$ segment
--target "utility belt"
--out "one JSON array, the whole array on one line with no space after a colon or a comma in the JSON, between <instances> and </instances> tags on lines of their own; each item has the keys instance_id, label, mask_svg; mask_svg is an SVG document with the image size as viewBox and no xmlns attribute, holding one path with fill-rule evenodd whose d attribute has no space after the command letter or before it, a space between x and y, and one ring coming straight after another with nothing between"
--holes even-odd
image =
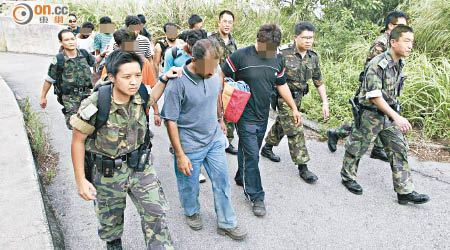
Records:
<instances>
[{"instance_id":1,"label":"utility belt","mask_svg":"<svg viewBox=\"0 0 450 250\"><path fill-rule=\"evenodd\" d=\"M92 88L92 86L76 87L64 87L63 85L62 90L62 94L64 95L68 95L72 94L82 96L87 95L87 94Z\"/></svg>"},{"instance_id":2,"label":"utility belt","mask_svg":"<svg viewBox=\"0 0 450 250\"><path fill-rule=\"evenodd\" d=\"M123 162L127 163L128 167L138 172L142 172L144 169L150 153L150 149L143 149L139 148L135 150L115 158L111 158L103 155L91 152L85 151L85 158L89 163L91 168L94 164L96 167L98 172L102 173L104 177L113 177L114 169L120 170ZM90 169L86 169L86 163L85 166L85 173L88 178L87 173L91 173L93 171Z\"/></svg>"},{"instance_id":3,"label":"utility belt","mask_svg":"<svg viewBox=\"0 0 450 250\"><path fill-rule=\"evenodd\" d=\"M384 112L375 107L371 107L362 105L360 105L361 109L369 110L370 111L375 112L382 116L387 115ZM398 102L395 104L389 105L393 110L400 114L401 105L400 102ZM389 120L392 121L393 121L391 117L388 116Z\"/></svg>"}]
</instances>

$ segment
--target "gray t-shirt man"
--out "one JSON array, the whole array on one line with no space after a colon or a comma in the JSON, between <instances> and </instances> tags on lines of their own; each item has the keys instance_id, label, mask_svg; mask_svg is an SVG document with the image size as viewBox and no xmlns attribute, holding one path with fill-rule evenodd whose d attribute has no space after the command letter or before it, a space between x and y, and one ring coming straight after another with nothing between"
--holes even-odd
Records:
<instances>
[{"instance_id":1,"label":"gray t-shirt man","mask_svg":"<svg viewBox=\"0 0 450 250\"><path fill-rule=\"evenodd\" d=\"M207 80L189 71L186 65L190 63L189 59L183 67L183 72L182 77L170 79L165 90L164 105L161 114L162 119L169 120L177 122L179 132L180 140L184 153L193 153L201 151L219 138L223 133L217 119L217 101L219 93L222 89L219 72Z\"/></svg>"}]
</instances>

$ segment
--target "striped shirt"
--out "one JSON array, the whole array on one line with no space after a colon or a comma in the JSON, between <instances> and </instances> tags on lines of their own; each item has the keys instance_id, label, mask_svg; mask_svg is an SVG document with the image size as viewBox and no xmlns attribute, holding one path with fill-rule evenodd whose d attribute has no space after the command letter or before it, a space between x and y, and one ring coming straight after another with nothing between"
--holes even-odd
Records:
<instances>
[{"instance_id":1,"label":"striped shirt","mask_svg":"<svg viewBox=\"0 0 450 250\"><path fill-rule=\"evenodd\" d=\"M141 35L138 35L136 41L137 39L139 50L135 53L146 58L151 58L149 57L153 56L154 51L153 50L149 40L145 37ZM114 39L113 37L109 43L109 48L107 49L111 52L116 49L118 45L117 44Z\"/></svg>"},{"instance_id":2,"label":"striped shirt","mask_svg":"<svg viewBox=\"0 0 450 250\"><path fill-rule=\"evenodd\" d=\"M100 52L103 52L107 45L113 37L113 35L112 33L108 34L103 33L99 33L95 35L94 40L94 50L100 50Z\"/></svg>"}]
</instances>

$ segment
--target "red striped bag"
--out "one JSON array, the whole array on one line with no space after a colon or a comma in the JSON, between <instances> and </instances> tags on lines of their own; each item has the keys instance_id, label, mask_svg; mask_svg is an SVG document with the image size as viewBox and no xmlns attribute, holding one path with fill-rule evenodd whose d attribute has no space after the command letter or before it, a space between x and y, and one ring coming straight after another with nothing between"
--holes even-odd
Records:
<instances>
[{"instance_id":1,"label":"red striped bag","mask_svg":"<svg viewBox=\"0 0 450 250\"><path fill-rule=\"evenodd\" d=\"M242 81L236 82L229 78L226 78L225 81L222 96L224 111L224 119L227 121L237 123L240 118L251 95L248 85Z\"/></svg>"}]
</instances>

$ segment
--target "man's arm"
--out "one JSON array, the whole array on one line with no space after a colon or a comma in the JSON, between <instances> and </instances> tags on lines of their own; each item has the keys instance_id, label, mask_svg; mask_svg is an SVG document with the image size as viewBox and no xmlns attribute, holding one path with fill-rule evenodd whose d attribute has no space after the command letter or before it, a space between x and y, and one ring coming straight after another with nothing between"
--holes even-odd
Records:
<instances>
[{"instance_id":1,"label":"man's arm","mask_svg":"<svg viewBox=\"0 0 450 250\"><path fill-rule=\"evenodd\" d=\"M182 148L179 136L178 127L176 121L166 120L165 122L171 143L174 149L177 160L177 167L178 169L182 174L192 176L191 171L193 170L192 165L189 159L185 154Z\"/></svg>"},{"instance_id":2,"label":"man's arm","mask_svg":"<svg viewBox=\"0 0 450 250\"><path fill-rule=\"evenodd\" d=\"M73 135L71 148L72 160L74 169L74 173L79 195L86 200L95 200L96 190L94 186L86 179L85 174L84 168L85 146L84 144L87 137L87 135L82 133L74 127L73 129Z\"/></svg>"},{"instance_id":3,"label":"man's arm","mask_svg":"<svg viewBox=\"0 0 450 250\"><path fill-rule=\"evenodd\" d=\"M158 79L158 81L156 84L152 89L152 90L151 94L155 103L157 102L163 93L166 86L166 84L165 84ZM167 81L170 79L177 77L181 77L182 73L182 68L180 67L172 67L171 69L162 76L163 80Z\"/></svg>"},{"instance_id":4,"label":"man's arm","mask_svg":"<svg viewBox=\"0 0 450 250\"><path fill-rule=\"evenodd\" d=\"M392 118L392 119L397 125L400 129L404 133L412 129L412 127L408 120L400 115L392 109L384 99L383 97L374 97L376 98L371 98L370 101L376 105L379 110L380 110Z\"/></svg>"},{"instance_id":5,"label":"man's arm","mask_svg":"<svg viewBox=\"0 0 450 250\"><path fill-rule=\"evenodd\" d=\"M224 133L225 134L227 133L227 129L225 124L224 121L224 112L223 107L222 92L224 91L220 91L218 96L217 103L217 112L218 120L222 130Z\"/></svg>"},{"instance_id":6,"label":"man's arm","mask_svg":"<svg viewBox=\"0 0 450 250\"><path fill-rule=\"evenodd\" d=\"M154 102L152 106L152 107L154 111L154 123L156 126L160 126L161 125L161 121L159 109L157 102Z\"/></svg>"},{"instance_id":7,"label":"man's arm","mask_svg":"<svg viewBox=\"0 0 450 250\"><path fill-rule=\"evenodd\" d=\"M45 109L47 104L47 100L46 96L52 84L46 80L45 80L43 85L42 94L41 92L40 106Z\"/></svg>"},{"instance_id":8,"label":"man's arm","mask_svg":"<svg viewBox=\"0 0 450 250\"><path fill-rule=\"evenodd\" d=\"M329 116L329 106L327 98L326 89L325 84L321 84L321 85L317 87L317 89L322 101L322 110L324 119L327 119Z\"/></svg>"},{"instance_id":9,"label":"man's arm","mask_svg":"<svg viewBox=\"0 0 450 250\"><path fill-rule=\"evenodd\" d=\"M299 126L301 123L301 116L294 101L292 97L292 95L287 84L282 84L284 85L279 85L277 86L277 90L279 94L283 99L291 108L293 111L293 115L294 121L296 126Z\"/></svg>"},{"instance_id":10,"label":"man's arm","mask_svg":"<svg viewBox=\"0 0 450 250\"><path fill-rule=\"evenodd\" d=\"M155 76L158 77L159 75L159 65L161 61L162 49L159 43L158 42L155 46L154 54L154 58L153 63L154 61Z\"/></svg>"}]
</instances>

